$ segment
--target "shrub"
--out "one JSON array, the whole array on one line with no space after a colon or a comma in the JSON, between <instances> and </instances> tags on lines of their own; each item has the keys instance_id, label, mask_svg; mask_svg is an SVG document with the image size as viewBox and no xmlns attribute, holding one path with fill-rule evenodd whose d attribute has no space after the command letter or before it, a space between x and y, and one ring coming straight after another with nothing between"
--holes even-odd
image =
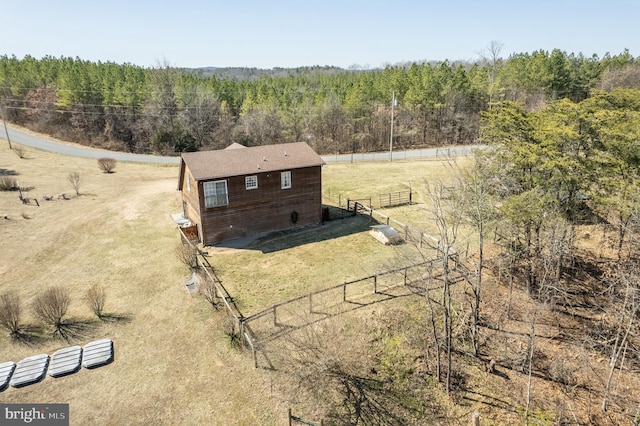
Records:
<instances>
[{"instance_id":1,"label":"shrub","mask_svg":"<svg viewBox=\"0 0 640 426\"><path fill-rule=\"evenodd\" d=\"M98 284L94 284L86 291L85 298L89 306L92 311L98 318L102 318L106 297L106 293L103 287Z\"/></svg>"},{"instance_id":2,"label":"shrub","mask_svg":"<svg viewBox=\"0 0 640 426\"><path fill-rule=\"evenodd\" d=\"M199 291L202 298L212 306L215 310L219 310L218 302L219 304L219 297L214 283L210 280L205 277L199 276Z\"/></svg>"},{"instance_id":3,"label":"shrub","mask_svg":"<svg viewBox=\"0 0 640 426\"><path fill-rule=\"evenodd\" d=\"M80 182L81 182L80 174L77 172L72 172L68 175L67 179L76 193L76 195L79 195Z\"/></svg>"},{"instance_id":4,"label":"shrub","mask_svg":"<svg viewBox=\"0 0 640 426\"><path fill-rule=\"evenodd\" d=\"M196 248L187 243L179 242L175 248L175 254L178 260L187 266L194 271L198 269L197 254Z\"/></svg>"},{"instance_id":5,"label":"shrub","mask_svg":"<svg viewBox=\"0 0 640 426\"><path fill-rule=\"evenodd\" d=\"M19 158L24 159L26 156L26 151L24 147L20 145L15 145L14 143L13 150Z\"/></svg>"},{"instance_id":6,"label":"shrub","mask_svg":"<svg viewBox=\"0 0 640 426\"><path fill-rule=\"evenodd\" d=\"M8 176L0 176L0 190L5 191L15 191L19 189L18 183L16 178Z\"/></svg>"},{"instance_id":7,"label":"shrub","mask_svg":"<svg viewBox=\"0 0 640 426\"><path fill-rule=\"evenodd\" d=\"M105 173L113 173L114 168L115 168L117 162L118 161L112 158L99 158L98 161L99 168Z\"/></svg>"},{"instance_id":8,"label":"shrub","mask_svg":"<svg viewBox=\"0 0 640 426\"><path fill-rule=\"evenodd\" d=\"M19 335L21 307L19 296L14 292L9 292L0 296L0 326L9 331L11 336L14 337Z\"/></svg>"},{"instance_id":9,"label":"shrub","mask_svg":"<svg viewBox=\"0 0 640 426\"><path fill-rule=\"evenodd\" d=\"M32 304L32 309L34 316L44 323L53 326L56 332L62 334L61 330L63 325L62 319L66 314L70 301L69 291L59 287L50 287L36 296Z\"/></svg>"}]
</instances>

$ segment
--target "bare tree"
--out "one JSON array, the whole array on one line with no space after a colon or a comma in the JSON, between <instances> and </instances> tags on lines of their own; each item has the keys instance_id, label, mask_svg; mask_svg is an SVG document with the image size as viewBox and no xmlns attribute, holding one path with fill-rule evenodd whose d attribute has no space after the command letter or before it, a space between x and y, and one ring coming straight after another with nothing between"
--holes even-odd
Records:
<instances>
[{"instance_id":1,"label":"bare tree","mask_svg":"<svg viewBox=\"0 0 640 426\"><path fill-rule=\"evenodd\" d=\"M495 82L502 63L500 55L504 46L504 43L494 40L493 39L490 43L480 55L481 59L490 66L488 75L489 79L489 90L490 102L492 102L494 97L498 90L495 86Z\"/></svg>"},{"instance_id":2,"label":"bare tree","mask_svg":"<svg viewBox=\"0 0 640 426\"><path fill-rule=\"evenodd\" d=\"M76 194L77 195L79 195L79 191L81 182L81 178L79 172L71 172L67 177L68 182L70 183Z\"/></svg>"},{"instance_id":3,"label":"bare tree","mask_svg":"<svg viewBox=\"0 0 640 426\"><path fill-rule=\"evenodd\" d=\"M433 184L426 183L426 192L431 206L429 212L436 227L437 249L441 265L442 294L440 302L443 310L443 317L442 321L445 357L445 389L448 394L451 390L453 344L454 316L451 291L452 272L451 267L452 259L455 263L457 254L455 247L461 218L460 207L454 197L450 197L450 191L441 181Z\"/></svg>"},{"instance_id":4,"label":"bare tree","mask_svg":"<svg viewBox=\"0 0 640 426\"><path fill-rule=\"evenodd\" d=\"M494 197L495 191L494 185L489 172L490 168L485 163L491 159L479 153L476 157L476 161L473 168L469 171L460 170L461 176L459 183L461 190L458 195L460 199L461 211L463 220L475 228L478 236L478 258L475 269L475 277L469 281L473 298L471 304L471 332L474 354L478 357L479 343L480 309L483 279L483 272L485 265L484 252L485 238L494 225L497 214Z\"/></svg>"},{"instance_id":5,"label":"bare tree","mask_svg":"<svg viewBox=\"0 0 640 426\"><path fill-rule=\"evenodd\" d=\"M64 324L62 319L66 314L70 301L70 295L68 290L60 287L50 287L37 295L32 303L32 309L34 316L44 323L54 326L55 333L63 334L62 329Z\"/></svg>"},{"instance_id":6,"label":"bare tree","mask_svg":"<svg viewBox=\"0 0 640 426\"><path fill-rule=\"evenodd\" d=\"M113 171L118 161L112 158L105 158L107 157L98 159L98 165L101 170L105 173L113 173Z\"/></svg>"},{"instance_id":7,"label":"bare tree","mask_svg":"<svg viewBox=\"0 0 640 426\"><path fill-rule=\"evenodd\" d=\"M286 386L295 399L300 398L315 401L317 411L312 415L327 418L332 425L398 425L413 424L409 419L416 421L414 407L406 407L403 403L410 389L392 390L393 382L382 365L371 364L372 357L364 354L370 353L371 348L367 339L362 337L360 333L353 335L340 323L330 319L318 324L312 324L287 335L286 339L278 343L279 366L286 374Z\"/></svg>"},{"instance_id":8,"label":"bare tree","mask_svg":"<svg viewBox=\"0 0 640 426\"><path fill-rule=\"evenodd\" d=\"M220 125L222 112L221 103L215 94L197 85L193 86L188 86L184 91L179 92L181 103L181 111L179 116L182 126L194 137L196 148L209 145L213 140L213 136L216 130Z\"/></svg>"},{"instance_id":9,"label":"bare tree","mask_svg":"<svg viewBox=\"0 0 640 426\"><path fill-rule=\"evenodd\" d=\"M637 271L637 265L631 265L627 263L621 265L611 273L610 279L611 283L612 301L611 305L614 309L615 315L615 335L611 338L607 339L610 343L609 371L605 383L601 408L603 412L607 412L609 401L609 397L614 374L616 368L622 369L621 360L628 345L630 335L634 334L638 323L638 315L640 312L640 292L637 285L638 279L640 275Z\"/></svg>"},{"instance_id":10,"label":"bare tree","mask_svg":"<svg viewBox=\"0 0 640 426\"><path fill-rule=\"evenodd\" d=\"M93 313L99 318L102 318L104 311L104 307L106 299L106 292L103 286L97 284L93 284L86 292L85 299Z\"/></svg>"},{"instance_id":11,"label":"bare tree","mask_svg":"<svg viewBox=\"0 0 640 426\"><path fill-rule=\"evenodd\" d=\"M0 326L4 328L10 332L11 337L15 337L19 334L21 309L20 298L16 292L9 292L0 296Z\"/></svg>"},{"instance_id":12,"label":"bare tree","mask_svg":"<svg viewBox=\"0 0 640 426\"><path fill-rule=\"evenodd\" d=\"M536 324L539 313L537 307L536 307L530 316L530 320L529 324L530 328L528 343L526 360L527 368L527 385L526 394L525 411L524 415L525 419L525 424L528 424L528 420L531 402L532 386L532 377L534 358L535 350L536 328Z\"/></svg>"}]
</instances>

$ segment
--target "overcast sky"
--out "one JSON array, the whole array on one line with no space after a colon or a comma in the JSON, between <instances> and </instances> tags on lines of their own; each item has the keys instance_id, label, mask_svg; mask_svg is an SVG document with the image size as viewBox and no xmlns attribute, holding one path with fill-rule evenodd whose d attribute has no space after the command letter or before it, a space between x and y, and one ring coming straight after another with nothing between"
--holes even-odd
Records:
<instances>
[{"instance_id":1,"label":"overcast sky","mask_svg":"<svg viewBox=\"0 0 640 426\"><path fill-rule=\"evenodd\" d=\"M601 58L605 53L618 54L627 48L634 57L640 56L640 0L531 0L526 2L514 0L422 0L324 0L216 1L184 0L180 1L148 0L0 0L1 27L0 54L41 58L46 55L72 57L93 61L130 63L145 67L167 64L178 67L252 67L263 68L332 65L346 68L355 65L372 68L404 62L431 60L476 60L493 40L503 44L502 55L558 48L569 53L597 54Z\"/></svg>"}]
</instances>

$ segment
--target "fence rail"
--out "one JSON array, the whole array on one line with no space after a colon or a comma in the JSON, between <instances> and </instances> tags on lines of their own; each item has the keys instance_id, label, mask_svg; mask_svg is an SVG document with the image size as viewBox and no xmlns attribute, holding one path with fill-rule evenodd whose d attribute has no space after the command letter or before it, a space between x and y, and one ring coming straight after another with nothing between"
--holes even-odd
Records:
<instances>
[{"instance_id":1,"label":"fence rail","mask_svg":"<svg viewBox=\"0 0 640 426\"><path fill-rule=\"evenodd\" d=\"M205 255L183 231L179 226L178 228L183 244L187 244L193 249L196 254L196 260L204 279L209 281L213 285L214 291L213 298L222 302L228 315L233 319L234 328L233 332L236 333L235 327L237 327L237 334L243 347L248 346L254 354L254 360L256 360L256 346L254 342L255 336L250 328L246 327L244 323L245 318L236 305L233 298L224 286L222 282L217 276L214 269L209 262Z\"/></svg>"},{"instance_id":2,"label":"fence rail","mask_svg":"<svg viewBox=\"0 0 640 426\"><path fill-rule=\"evenodd\" d=\"M408 266L376 274L366 277L344 282L340 284L325 288L281 302L272 305L256 313L244 318L244 322L248 323L268 315L273 314L274 318L274 323L277 323L277 308L304 300L309 302L309 312L313 314L313 296L321 295L325 293L334 292L338 289L342 290L342 302L348 301L347 292L347 288L363 283L370 283L373 294L379 293L383 288L379 285L380 279L393 275L399 275L403 277L402 284L397 283L392 285L392 287L409 284L416 280L411 278L418 268L424 268L427 266L431 267L434 262L442 262L442 259L432 259ZM389 289L390 287L388 283L383 289Z\"/></svg>"},{"instance_id":3,"label":"fence rail","mask_svg":"<svg viewBox=\"0 0 640 426\"><path fill-rule=\"evenodd\" d=\"M394 207L404 205L409 205L413 203L414 193L411 189L407 190L379 194L374 197L370 196L361 198L346 198L339 194L324 194L323 196L337 203L338 207L342 208L345 200L347 206L357 202L370 208L383 208Z\"/></svg>"},{"instance_id":4,"label":"fence rail","mask_svg":"<svg viewBox=\"0 0 640 426\"><path fill-rule=\"evenodd\" d=\"M389 225L393 224L397 226L399 231L403 233L405 241L413 244L421 248L428 247L438 250L440 244L438 239L416 228L411 227L376 210L357 201L348 200L347 210L351 211L355 214L364 212L364 214L368 215L373 219L375 219L382 223Z\"/></svg>"},{"instance_id":5,"label":"fence rail","mask_svg":"<svg viewBox=\"0 0 640 426\"><path fill-rule=\"evenodd\" d=\"M397 206L409 204L409 206L412 202L413 194L411 190L406 191L392 192L384 194L379 194L379 208Z\"/></svg>"},{"instance_id":6,"label":"fence rail","mask_svg":"<svg viewBox=\"0 0 640 426\"><path fill-rule=\"evenodd\" d=\"M302 424L309 426L323 426L323 422L322 420L318 423L312 422L296 416L292 415L292 410L290 409L288 410L289 426L292 426L294 422Z\"/></svg>"}]
</instances>

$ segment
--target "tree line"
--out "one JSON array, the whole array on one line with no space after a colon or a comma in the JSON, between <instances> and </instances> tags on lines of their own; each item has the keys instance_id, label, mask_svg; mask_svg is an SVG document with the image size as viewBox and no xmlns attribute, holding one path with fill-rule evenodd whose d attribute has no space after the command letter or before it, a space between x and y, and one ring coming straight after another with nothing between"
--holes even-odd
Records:
<instances>
[{"instance_id":1,"label":"tree line","mask_svg":"<svg viewBox=\"0 0 640 426\"><path fill-rule=\"evenodd\" d=\"M445 342L437 351L447 374L442 380L449 392L451 368L450 345L459 339L449 324L465 322L470 347L462 349L475 355L490 352L492 337L482 336L480 324L487 324L488 318L483 312L483 277L487 270L501 284L509 288L509 300L504 307L506 319L513 319L511 295L514 286L523 289L530 298L529 310L521 319L528 324L529 332L522 351L507 347L498 364L512 368L515 359L522 373L529 376L522 403L523 417L529 421L534 407L532 374L563 385L574 386L580 383L599 399L601 413L615 412L638 420L638 404L616 390L626 372L637 372L640 365L640 335L637 328L640 315L640 190L640 88L592 91L586 99L576 102L566 98L546 101L543 108L529 109L522 103L503 101L482 112L480 140L489 147L476 152L474 167L462 171L454 193L439 194L437 183L429 194L440 247L446 249L456 241L459 226L472 227L477 238L473 269L467 279L466 300L450 293L444 273L444 289L437 300L443 328L434 333L433 340ZM585 353L609 361L598 376L592 364L582 365L544 359L538 329L544 324L541 315L552 315L561 335ZM470 309L450 310L452 305L468 305ZM582 329L575 328L574 320L579 317ZM491 256L485 256L485 246L491 246Z\"/></svg>"},{"instance_id":2,"label":"tree line","mask_svg":"<svg viewBox=\"0 0 640 426\"><path fill-rule=\"evenodd\" d=\"M276 69L269 73L248 68L245 79L235 79L221 70L187 70L160 63L151 68L107 62L94 62L73 58L0 56L0 98L5 118L10 122L61 138L89 145L137 153L173 154L186 151L223 148L234 142L250 145L306 141L321 154L377 151L389 146L392 92L398 101L394 116L393 144L398 149L475 143L479 136L481 114L495 101L508 100L521 103L529 110L540 108L551 100L566 98L576 102L587 99L594 89L611 90L618 87L638 87L640 63L628 52L600 57L569 53L559 50L514 54L505 59L500 57L500 43L491 43L483 57L474 62L416 62L369 70L345 70L333 67L307 67L292 69Z\"/></svg>"}]
</instances>

